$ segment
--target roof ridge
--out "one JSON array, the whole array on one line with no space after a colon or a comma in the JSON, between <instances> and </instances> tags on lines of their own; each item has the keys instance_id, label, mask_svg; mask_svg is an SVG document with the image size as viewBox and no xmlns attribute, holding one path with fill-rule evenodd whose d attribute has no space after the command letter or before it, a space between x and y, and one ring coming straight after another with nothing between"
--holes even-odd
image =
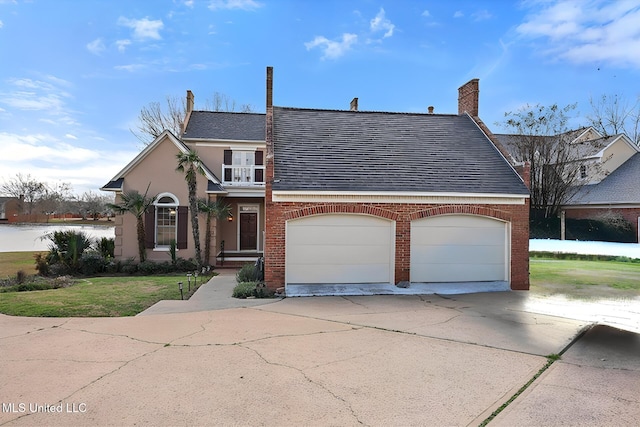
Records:
<instances>
[{"instance_id":1,"label":"roof ridge","mask_svg":"<svg viewBox=\"0 0 640 427\"><path fill-rule=\"evenodd\" d=\"M383 111L377 110L359 110L355 111L346 109L331 109L313 108L295 107L277 106L273 107L286 110L299 111L308 111L331 112L339 112L367 114L368 113L380 114L401 115L433 116L451 116L458 117L462 115L452 113L448 113L406 112Z\"/></svg>"}]
</instances>

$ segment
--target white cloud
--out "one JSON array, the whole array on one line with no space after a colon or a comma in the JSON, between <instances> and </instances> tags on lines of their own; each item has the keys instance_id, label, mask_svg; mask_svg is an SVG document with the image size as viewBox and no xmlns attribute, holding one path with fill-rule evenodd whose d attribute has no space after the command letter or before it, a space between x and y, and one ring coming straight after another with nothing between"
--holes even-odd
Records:
<instances>
[{"instance_id":1,"label":"white cloud","mask_svg":"<svg viewBox=\"0 0 640 427\"><path fill-rule=\"evenodd\" d=\"M453 16L455 18L459 18L464 17L464 13L461 11L456 11Z\"/></svg>"},{"instance_id":2,"label":"white cloud","mask_svg":"<svg viewBox=\"0 0 640 427\"><path fill-rule=\"evenodd\" d=\"M1 19L0 21L0 28L3 28L4 24Z\"/></svg>"},{"instance_id":3,"label":"white cloud","mask_svg":"<svg viewBox=\"0 0 640 427\"><path fill-rule=\"evenodd\" d=\"M475 21L480 21L487 20L491 18L492 18L492 14L486 10L479 10L471 15Z\"/></svg>"},{"instance_id":4,"label":"white cloud","mask_svg":"<svg viewBox=\"0 0 640 427\"><path fill-rule=\"evenodd\" d=\"M92 53L96 55L98 55L105 50L105 46L103 41L102 38L98 38L91 42L86 45L86 48Z\"/></svg>"},{"instance_id":5,"label":"white cloud","mask_svg":"<svg viewBox=\"0 0 640 427\"><path fill-rule=\"evenodd\" d=\"M26 78L13 78L6 81L15 88L13 91L0 93L0 103L4 104L16 109L34 111L45 111L50 114L64 114L65 104L64 99L71 97L66 91L62 90L48 82ZM56 78L52 76L45 77L56 82ZM60 79L61 83L65 81Z\"/></svg>"},{"instance_id":6,"label":"white cloud","mask_svg":"<svg viewBox=\"0 0 640 427\"><path fill-rule=\"evenodd\" d=\"M124 71L133 72L146 68L146 65L142 64L129 64L125 65L115 66L114 69Z\"/></svg>"},{"instance_id":7,"label":"white cloud","mask_svg":"<svg viewBox=\"0 0 640 427\"><path fill-rule=\"evenodd\" d=\"M117 48L119 52L125 52L127 47L130 45L131 45L131 41L127 39L122 39L124 40L117 40L116 43Z\"/></svg>"},{"instance_id":8,"label":"white cloud","mask_svg":"<svg viewBox=\"0 0 640 427\"><path fill-rule=\"evenodd\" d=\"M257 9L263 6L263 4L254 0L212 0L208 7L210 10L227 9L229 10L234 9L238 9L248 11L252 11Z\"/></svg>"},{"instance_id":9,"label":"white cloud","mask_svg":"<svg viewBox=\"0 0 640 427\"><path fill-rule=\"evenodd\" d=\"M193 8L194 4L194 0L185 0L184 3L184 5L190 8Z\"/></svg>"},{"instance_id":10,"label":"white cloud","mask_svg":"<svg viewBox=\"0 0 640 427\"><path fill-rule=\"evenodd\" d=\"M383 36L384 38L392 36L394 31L395 25L391 23L391 21L385 17L385 11L381 7L378 13L370 22L370 28L372 32L386 31Z\"/></svg>"},{"instance_id":11,"label":"white cloud","mask_svg":"<svg viewBox=\"0 0 640 427\"><path fill-rule=\"evenodd\" d=\"M140 40L152 39L157 40L161 39L159 32L164 26L162 20L150 20L146 17L142 19L130 19L123 17L119 17L117 24L123 26L133 29L133 38Z\"/></svg>"},{"instance_id":12,"label":"white cloud","mask_svg":"<svg viewBox=\"0 0 640 427\"><path fill-rule=\"evenodd\" d=\"M309 50L318 47L323 51L322 59L337 59L346 53L351 47L351 46L357 42L357 34L343 33L341 41L334 41L322 36L317 36L310 42L305 43L305 47Z\"/></svg>"},{"instance_id":13,"label":"white cloud","mask_svg":"<svg viewBox=\"0 0 640 427\"><path fill-rule=\"evenodd\" d=\"M424 10L421 15L421 16L426 17L430 17L431 15L429 11L428 10Z\"/></svg>"},{"instance_id":14,"label":"white cloud","mask_svg":"<svg viewBox=\"0 0 640 427\"><path fill-rule=\"evenodd\" d=\"M578 64L606 62L618 66L640 68L640 7L638 1L611 2L558 0L551 3L541 10L538 9L516 28L519 34L532 39L544 39L546 43L542 53L550 56Z\"/></svg>"},{"instance_id":15,"label":"white cloud","mask_svg":"<svg viewBox=\"0 0 640 427\"><path fill-rule=\"evenodd\" d=\"M47 182L70 182L76 192L80 192L97 189L104 184L124 166L126 162L138 153L134 151L95 150L64 142L53 135L46 133L22 134L0 132L0 144L3 148L3 155L0 159L0 180L10 178L26 170L39 180Z\"/></svg>"},{"instance_id":16,"label":"white cloud","mask_svg":"<svg viewBox=\"0 0 640 427\"><path fill-rule=\"evenodd\" d=\"M67 133L66 135L65 133L65 137L69 139L76 140L78 139L75 135Z\"/></svg>"}]
</instances>

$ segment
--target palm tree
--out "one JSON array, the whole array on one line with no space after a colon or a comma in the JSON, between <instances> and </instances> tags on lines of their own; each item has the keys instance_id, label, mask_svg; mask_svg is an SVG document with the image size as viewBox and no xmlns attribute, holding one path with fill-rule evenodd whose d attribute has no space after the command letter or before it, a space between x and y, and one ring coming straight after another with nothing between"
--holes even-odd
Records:
<instances>
[{"instance_id":1,"label":"palm tree","mask_svg":"<svg viewBox=\"0 0 640 427\"><path fill-rule=\"evenodd\" d=\"M208 262L210 257L211 237L211 222L212 218L220 219L228 217L231 211L231 206L225 203L221 200L211 200L200 198L198 201L198 207L200 212L206 214L206 228L205 241L204 258L205 262Z\"/></svg>"},{"instance_id":2,"label":"palm tree","mask_svg":"<svg viewBox=\"0 0 640 427\"><path fill-rule=\"evenodd\" d=\"M198 219L198 205L196 196L197 190L197 174L206 175L198 154L195 150L188 150L187 152L177 154L178 165L176 170L184 173L188 188L189 207L190 207L192 229L194 241L195 255L195 259L199 269L202 265L202 261L200 247L200 241Z\"/></svg>"},{"instance_id":3,"label":"palm tree","mask_svg":"<svg viewBox=\"0 0 640 427\"><path fill-rule=\"evenodd\" d=\"M145 241L145 233L143 217L148 208L155 202L157 196L147 197L150 184L149 185L143 196L136 190L127 191L121 194L121 203L117 204L112 204L110 203L106 206L120 213L124 213L128 212L134 215L137 221L137 237L140 263L146 260Z\"/></svg>"}]
</instances>

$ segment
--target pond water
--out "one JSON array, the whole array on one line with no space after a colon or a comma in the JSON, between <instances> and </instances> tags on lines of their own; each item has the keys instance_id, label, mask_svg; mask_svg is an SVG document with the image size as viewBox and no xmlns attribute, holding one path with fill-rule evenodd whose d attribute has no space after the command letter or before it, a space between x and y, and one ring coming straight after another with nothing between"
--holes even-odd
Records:
<instances>
[{"instance_id":1,"label":"pond water","mask_svg":"<svg viewBox=\"0 0 640 427\"><path fill-rule=\"evenodd\" d=\"M70 225L32 224L0 224L0 252L42 251L47 251L50 240L41 238L45 235L57 231L72 230L81 231L93 238L100 238L104 237L113 238L115 235L115 227L110 226Z\"/></svg>"}]
</instances>

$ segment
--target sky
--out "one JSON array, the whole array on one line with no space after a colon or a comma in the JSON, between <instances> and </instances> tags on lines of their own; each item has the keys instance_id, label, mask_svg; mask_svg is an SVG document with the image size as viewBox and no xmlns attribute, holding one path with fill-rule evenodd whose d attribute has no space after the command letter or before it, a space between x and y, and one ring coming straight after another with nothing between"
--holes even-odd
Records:
<instances>
[{"instance_id":1,"label":"sky","mask_svg":"<svg viewBox=\"0 0 640 427\"><path fill-rule=\"evenodd\" d=\"M70 182L76 194L100 189L140 151L143 145L133 134L140 109L154 102L164 102L168 96L184 98L187 89L194 92L196 109L203 109L217 91L242 104L250 104L255 112L265 112L265 67L274 66L274 104L280 106L329 109L348 109L351 98L359 97L359 110L425 112L431 104L437 113L457 113L457 88L472 78L480 79L480 116L494 133L506 132L498 125L507 113L529 105L578 104L570 125L580 127L591 110L589 99L615 94L635 103L640 91L640 0L526 0L522 1L482 0L193 0L0 0L0 184L21 173L52 185Z\"/></svg>"}]
</instances>

